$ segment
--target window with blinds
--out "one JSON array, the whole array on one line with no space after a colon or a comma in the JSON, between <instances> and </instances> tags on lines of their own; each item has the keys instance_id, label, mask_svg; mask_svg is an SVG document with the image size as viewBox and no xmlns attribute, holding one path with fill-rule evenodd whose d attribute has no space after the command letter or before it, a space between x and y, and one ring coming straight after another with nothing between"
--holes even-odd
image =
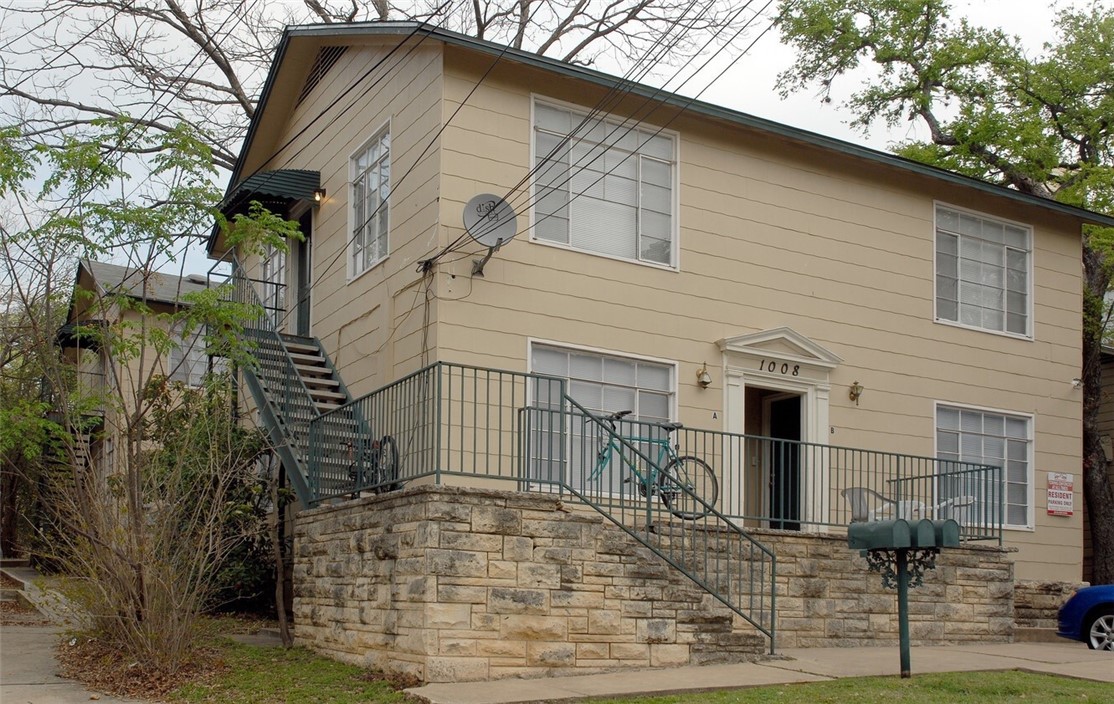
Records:
<instances>
[{"instance_id":1,"label":"window with blinds","mask_svg":"<svg viewBox=\"0 0 1114 704\"><path fill-rule=\"evenodd\" d=\"M936 318L940 320L983 329L1025 336L1031 336L1030 314L1030 287L1031 229L1022 226L973 214L944 206L936 206Z\"/></svg>"},{"instance_id":2,"label":"window with blinds","mask_svg":"<svg viewBox=\"0 0 1114 704\"><path fill-rule=\"evenodd\" d=\"M674 369L672 365L645 360L537 344L531 346L531 371L536 374L567 379L567 394L593 413L604 415L623 410L633 411L620 428L621 435L655 435L661 430L645 424L667 422L671 417L674 388ZM557 411L563 407L560 398L552 397L558 390L553 384L540 383L535 386L533 405L541 410L533 421L531 475L535 478L550 480L559 472L567 472L568 480L575 486L583 486L585 474L593 468L600 439L597 428L576 415L566 417L545 411ZM627 469L617 460L609 468L613 476L599 479L606 486L620 487L627 476ZM568 447L560 447L558 431L562 423L569 439ZM656 457L656 448L645 447L645 451Z\"/></svg>"},{"instance_id":3,"label":"window with blinds","mask_svg":"<svg viewBox=\"0 0 1114 704\"><path fill-rule=\"evenodd\" d=\"M675 139L671 134L661 133L655 128L612 119L590 118L579 112L539 102L534 105L534 147L535 155L533 239L619 258L669 266L674 264L676 221L674 213Z\"/></svg>"},{"instance_id":4,"label":"window with blinds","mask_svg":"<svg viewBox=\"0 0 1114 704\"><path fill-rule=\"evenodd\" d=\"M1032 481L1031 444L1031 418L959 407L937 406L937 455L939 459L997 466L1002 468L1001 479L1004 490L1000 493L1004 498L1004 524L1013 527L1028 527L1032 525L1030 508ZM970 473L958 472L953 476L939 479L940 499L951 499L963 496L975 496L981 499L978 509L988 523L995 521L998 513L995 497L985 497L986 491L970 484L977 481Z\"/></svg>"}]
</instances>

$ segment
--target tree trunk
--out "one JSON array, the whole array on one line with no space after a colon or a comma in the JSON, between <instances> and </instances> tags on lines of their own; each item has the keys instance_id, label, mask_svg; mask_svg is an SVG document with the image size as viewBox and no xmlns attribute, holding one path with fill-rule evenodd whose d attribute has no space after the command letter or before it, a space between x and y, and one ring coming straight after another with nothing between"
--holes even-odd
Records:
<instances>
[{"instance_id":1,"label":"tree trunk","mask_svg":"<svg viewBox=\"0 0 1114 704\"><path fill-rule=\"evenodd\" d=\"M1083 250L1085 289L1082 351L1083 411L1083 492L1087 510L1093 555L1092 584L1114 584L1114 491L1107 468L1107 461L1100 442L1099 413L1103 395L1101 367L1103 332L1103 298L1110 282L1110 273L1105 266L1102 255L1085 242Z\"/></svg>"},{"instance_id":2,"label":"tree trunk","mask_svg":"<svg viewBox=\"0 0 1114 704\"><path fill-rule=\"evenodd\" d=\"M280 502L279 485L283 469L281 462L272 452L267 459L272 469L270 479L270 492L272 507L269 517L269 523L276 574L275 589L275 601L281 639L284 646L288 648L294 644L287 616L286 605L285 582L286 573L282 545L283 532L281 528L284 519L283 514L283 508Z\"/></svg>"}]
</instances>

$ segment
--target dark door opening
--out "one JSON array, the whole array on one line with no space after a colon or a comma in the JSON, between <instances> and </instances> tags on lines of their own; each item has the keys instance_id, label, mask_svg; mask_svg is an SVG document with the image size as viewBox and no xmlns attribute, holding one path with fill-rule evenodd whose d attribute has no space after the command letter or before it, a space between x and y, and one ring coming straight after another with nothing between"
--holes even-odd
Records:
<instances>
[{"instance_id":1,"label":"dark door opening","mask_svg":"<svg viewBox=\"0 0 1114 704\"><path fill-rule=\"evenodd\" d=\"M768 435L771 439L769 451L769 490L770 528L786 530L800 530L801 452L799 442L802 438L801 415L801 396L782 396L769 399L766 403L766 415L768 426Z\"/></svg>"},{"instance_id":2,"label":"dark door opening","mask_svg":"<svg viewBox=\"0 0 1114 704\"><path fill-rule=\"evenodd\" d=\"M311 243L312 213L308 212L299 220L299 227L304 236L303 240L297 243L295 250L296 264L296 276L297 288L295 302L295 331L298 336L310 336L310 324L312 273L312 247Z\"/></svg>"}]
</instances>

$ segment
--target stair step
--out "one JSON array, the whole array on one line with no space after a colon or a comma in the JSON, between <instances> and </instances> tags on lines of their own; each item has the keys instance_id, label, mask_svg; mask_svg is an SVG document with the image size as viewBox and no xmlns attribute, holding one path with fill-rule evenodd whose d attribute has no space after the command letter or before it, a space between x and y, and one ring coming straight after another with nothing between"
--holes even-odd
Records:
<instances>
[{"instance_id":1,"label":"stair step","mask_svg":"<svg viewBox=\"0 0 1114 704\"><path fill-rule=\"evenodd\" d=\"M319 378L332 378L333 371L326 366L308 366L301 364L294 364L295 370L304 378L308 377Z\"/></svg>"},{"instance_id":2,"label":"stair step","mask_svg":"<svg viewBox=\"0 0 1114 704\"><path fill-rule=\"evenodd\" d=\"M309 344L284 340L284 344L287 350L292 353L315 355L320 355L320 349L314 344Z\"/></svg>"},{"instance_id":3,"label":"stair step","mask_svg":"<svg viewBox=\"0 0 1114 704\"><path fill-rule=\"evenodd\" d=\"M302 379L303 383L312 390L315 387L323 387L339 389L341 383L333 377L311 376L303 376Z\"/></svg>"},{"instance_id":4,"label":"stair step","mask_svg":"<svg viewBox=\"0 0 1114 704\"><path fill-rule=\"evenodd\" d=\"M347 401L347 397L342 393L320 389L310 388L309 391L312 398L316 400L328 400L331 402L336 402L336 405L342 405Z\"/></svg>"}]
</instances>

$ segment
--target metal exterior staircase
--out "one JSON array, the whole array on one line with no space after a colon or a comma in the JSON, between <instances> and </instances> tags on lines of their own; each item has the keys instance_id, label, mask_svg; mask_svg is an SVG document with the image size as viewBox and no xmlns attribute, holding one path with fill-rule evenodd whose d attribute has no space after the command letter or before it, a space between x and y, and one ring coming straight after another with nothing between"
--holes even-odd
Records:
<instances>
[{"instance_id":1,"label":"metal exterior staircase","mask_svg":"<svg viewBox=\"0 0 1114 704\"><path fill-rule=\"evenodd\" d=\"M351 396L320 342L315 338L279 333L276 323L283 312L267 308L255 287L256 282L271 287L276 284L251 280L236 260L232 259L232 272L227 281L227 300L247 306L257 313L244 324L243 335L253 346L254 364L242 367L243 378L259 412L262 423L300 501L309 506L320 493L311 484L308 438L310 421L341 407L350 408ZM364 438L366 423L351 410L329 413L326 422L326 438ZM332 455L335 463L349 462L356 452L345 445Z\"/></svg>"}]
</instances>

